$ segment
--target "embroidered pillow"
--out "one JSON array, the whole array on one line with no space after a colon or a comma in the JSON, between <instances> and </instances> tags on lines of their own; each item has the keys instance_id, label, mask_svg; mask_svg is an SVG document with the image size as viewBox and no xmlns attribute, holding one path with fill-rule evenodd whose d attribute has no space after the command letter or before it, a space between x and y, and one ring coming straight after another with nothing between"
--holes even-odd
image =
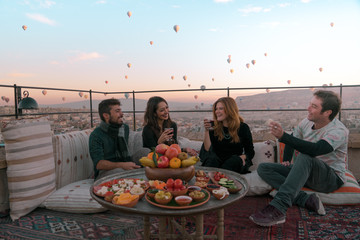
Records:
<instances>
[{"instance_id":1,"label":"embroidered pillow","mask_svg":"<svg viewBox=\"0 0 360 240\"><path fill-rule=\"evenodd\" d=\"M275 149L274 151L275 142L273 141L268 140L268 141L254 143L254 147L255 155L253 159L252 158L253 165L248 169L251 171L255 171L260 163L267 162L272 162L273 164L275 157Z\"/></svg>"},{"instance_id":2,"label":"embroidered pillow","mask_svg":"<svg viewBox=\"0 0 360 240\"><path fill-rule=\"evenodd\" d=\"M91 197L90 192L90 188L94 182L92 178L71 183L59 189L47 198L40 206L52 210L73 213L94 213L106 211L107 209L103 207L96 201Z\"/></svg>"},{"instance_id":3,"label":"embroidered pillow","mask_svg":"<svg viewBox=\"0 0 360 240\"><path fill-rule=\"evenodd\" d=\"M52 134L49 122L44 118L39 118L35 119L30 119L14 120L6 123L2 122L1 130L5 144L9 195L10 209L10 215L13 221L20 218L33 210L41 204L51 193L55 191L55 171L53 151L52 140Z\"/></svg>"}]
</instances>

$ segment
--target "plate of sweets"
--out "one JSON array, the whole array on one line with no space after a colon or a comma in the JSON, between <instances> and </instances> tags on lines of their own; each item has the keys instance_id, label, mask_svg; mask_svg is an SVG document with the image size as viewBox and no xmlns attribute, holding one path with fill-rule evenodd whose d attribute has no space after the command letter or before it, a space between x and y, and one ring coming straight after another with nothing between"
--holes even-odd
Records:
<instances>
[{"instance_id":1,"label":"plate of sweets","mask_svg":"<svg viewBox=\"0 0 360 240\"><path fill-rule=\"evenodd\" d=\"M214 172L209 172L209 177L214 184L224 187L230 192L228 193L235 193L239 192L242 188L242 185L236 180L235 180L223 173L218 171L212 171Z\"/></svg>"},{"instance_id":2,"label":"plate of sweets","mask_svg":"<svg viewBox=\"0 0 360 240\"><path fill-rule=\"evenodd\" d=\"M104 200L111 202L115 196L118 196L123 193L129 193L133 195L138 195L140 200L143 196L144 196L146 191L149 187L149 183L146 181L142 179L130 178L124 178L120 179L115 179L105 182L93 187L93 193L100 197L104 197Z\"/></svg>"}]
</instances>

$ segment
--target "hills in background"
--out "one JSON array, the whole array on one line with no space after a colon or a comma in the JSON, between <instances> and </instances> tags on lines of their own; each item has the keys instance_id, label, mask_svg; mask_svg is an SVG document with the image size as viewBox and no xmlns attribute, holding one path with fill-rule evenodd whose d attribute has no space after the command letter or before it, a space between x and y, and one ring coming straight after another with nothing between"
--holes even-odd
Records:
<instances>
[{"instance_id":1,"label":"hills in background","mask_svg":"<svg viewBox=\"0 0 360 240\"><path fill-rule=\"evenodd\" d=\"M300 90L294 90L274 91L267 93L262 93L249 96L235 96L230 93L232 97L234 97L238 105L239 109L264 109L295 108L306 109L314 91L307 89L302 89ZM360 107L360 88L343 88L342 98L343 100L343 108L356 107L356 108ZM198 107L198 109L209 110L211 109L211 104L207 103L200 103L194 99L194 102L188 102L168 101L171 110L190 110ZM89 101L86 100L80 101L57 104L49 105L40 105L41 108L51 107L52 108L64 108L75 109L90 108ZM120 100L124 111L131 110L133 109L133 99L127 99L123 98L118 100ZM135 111L145 111L147 100L141 99L136 99L135 104ZM92 108L97 111L98 105L102 100L93 100ZM330 87L329 90L333 90L339 94L339 88L330 89Z\"/></svg>"}]
</instances>

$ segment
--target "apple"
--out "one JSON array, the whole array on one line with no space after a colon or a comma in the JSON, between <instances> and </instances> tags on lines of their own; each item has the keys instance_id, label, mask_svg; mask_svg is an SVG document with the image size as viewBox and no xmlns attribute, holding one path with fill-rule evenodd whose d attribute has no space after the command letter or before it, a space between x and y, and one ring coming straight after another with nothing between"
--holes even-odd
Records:
<instances>
[{"instance_id":1,"label":"apple","mask_svg":"<svg viewBox=\"0 0 360 240\"><path fill-rule=\"evenodd\" d=\"M168 190L169 190L169 189L174 187L174 180L175 179L169 178L166 183L166 186Z\"/></svg>"},{"instance_id":2,"label":"apple","mask_svg":"<svg viewBox=\"0 0 360 240\"><path fill-rule=\"evenodd\" d=\"M155 149L155 151L156 153L164 155L167 150L169 147L168 145L164 144L158 144Z\"/></svg>"},{"instance_id":3,"label":"apple","mask_svg":"<svg viewBox=\"0 0 360 240\"><path fill-rule=\"evenodd\" d=\"M179 190L180 189L183 187L183 181L180 179L176 179L174 182L174 188Z\"/></svg>"},{"instance_id":4,"label":"apple","mask_svg":"<svg viewBox=\"0 0 360 240\"><path fill-rule=\"evenodd\" d=\"M178 154L181 153L181 147L177 144L171 144L170 147L176 148L178 152Z\"/></svg>"},{"instance_id":5,"label":"apple","mask_svg":"<svg viewBox=\"0 0 360 240\"><path fill-rule=\"evenodd\" d=\"M165 153L165 156L169 159L171 159L177 157L178 153L178 150L177 149L173 147L169 147Z\"/></svg>"},{"instance_id":6,"label":"apple","mask_svg":"<svg viewBox=\"0 0 360 240\"><path fill-rule=\"evenodd\" d=\"M157 161L158 168L167 168L169 165L169 159L165 156L160 156Z\"/></svg>"}]
</instances>

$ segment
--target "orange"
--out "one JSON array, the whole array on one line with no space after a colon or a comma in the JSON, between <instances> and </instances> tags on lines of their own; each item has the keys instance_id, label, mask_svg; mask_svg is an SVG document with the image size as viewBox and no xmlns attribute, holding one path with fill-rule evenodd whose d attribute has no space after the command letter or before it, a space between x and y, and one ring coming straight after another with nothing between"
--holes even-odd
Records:
<instances>
[{"instance_id":1,"label":"orange","mask_svg":"<svg viewBox=\"0 0 360 240\"><path fill-rule=\"evenodd\" d=\"M154 152L150 152L147 156L149 159L153 160L153 156ZM156 152L156 159L160 158L159 157L159 156Z\"/></svg>"},{"instance_id":2,"label":"orange","mask_svg":"<svg viewBox=\"0 0 360 240\"><path fill-rule=\"evenodd\" d=\"M180 159L175 157L171 159L170 162L170 168L179 168L181 167L181 163L182 163Z\"/></svg>"}]
</instances>

